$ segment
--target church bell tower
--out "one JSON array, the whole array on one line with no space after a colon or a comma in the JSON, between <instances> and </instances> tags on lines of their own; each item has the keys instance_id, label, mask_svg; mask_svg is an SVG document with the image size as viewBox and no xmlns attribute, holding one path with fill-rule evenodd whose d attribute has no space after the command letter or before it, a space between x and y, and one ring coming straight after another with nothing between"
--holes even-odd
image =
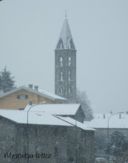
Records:
<instances>
[{"instance_id":1,"label":"church bell tower","mask_svg":"<svg viewBox=\"0 0 128 163\"><path fill-rule=\"evenodd\" d=\"M75 47L71 33L67 18L65 18L61 31L60 35L55 51L55 93L58 95L74 101L76 97L76 51Z\"/></svg>"}]
</instances>

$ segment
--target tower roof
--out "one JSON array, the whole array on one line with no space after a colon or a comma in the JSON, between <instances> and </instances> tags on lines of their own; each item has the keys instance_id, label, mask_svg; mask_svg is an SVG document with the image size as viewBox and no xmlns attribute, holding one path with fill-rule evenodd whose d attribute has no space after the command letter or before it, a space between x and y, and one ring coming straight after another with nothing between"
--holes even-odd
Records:
<instances>
[{"instance_id":1,"label":"tower roof","mask_svg":"<svg viewBox=\"0 0 128 163\"><path fill-rule=\"evenodd\" d=\"M58 43L57 44L56 49L74 49L75 51L75 46L73 40L70 28L68 22L68 20L69 19L65 18L61 31Z\"/></svg>"}]
</instances>

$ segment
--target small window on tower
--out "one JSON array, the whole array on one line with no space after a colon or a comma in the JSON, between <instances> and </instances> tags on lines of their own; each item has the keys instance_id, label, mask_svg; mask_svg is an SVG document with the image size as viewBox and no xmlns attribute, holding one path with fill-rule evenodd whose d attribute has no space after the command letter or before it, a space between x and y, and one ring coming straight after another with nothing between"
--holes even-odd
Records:
<instances>
[{"instance_id":1,"label":"small window on tower","mask_svg":"<svg viewBox=\"0 0 128 163\"><path fill-rule=\"evenodd\" d=\"M68 71L68 81L71 81L71 71Z\"/></svg>"},{"instance_id":2,"label":"small window on tower","mask_svg":"<svg viewBox=\"0 0 128 163\"><path fill-rule=\"evenodd\" d=\"M59 49L63 49L64 48L62 39L60 39L57 45L58 50Z\"/></svg>"},{"instance_id":3,"label":"small window on tower","mask_svg":"<svg viewBox=\"0 0 128 163\"><path fill-rule=\"evenodd\" d=\"M72 65L71 64L71 57L69 57L68 60L68 66Z\"/></svg>"},{"instance_id":4,"label":"small window on tower","mask_svg":"<svg viewBox=\"0 0 128 163\"><path fill-rule=\"evenodd\" d=\"M72 39L70 41L70 45L71 49L75 49Z\"/></svg>"},{"instance_id":5,"label":"small window on tower","mask_svg":"<svg viewBox=\"0 0 128 163\"><path fill-rule=\"evenodd\" d=\"M59 61L60 63L61 68L63 65L63 57L60 57Z\"/></svg>"},{"instance_id":6,"label":"small window on tower","mask_svg":"<svg viewBox=\"0 0 128 163\"><path fill-rule=\"evenodd\" d=\"M63 95L63 90L62 86L59 90L59 94L62 95Z\"/></svg>"},{"instance_id":7,"label":"small window on tower","mask_svg":"<svg viewBox=\"0 0 128 163\"><path fill-rule=\"evenodd\" d=\"M61 72L60 75L60 81L63 81L63 72Z\"/></svg>"},{"instance_id":8,"label":"small window on tower","mask_svg":"<svg viewBox=\"0 0 128 163\"><path fill-rule=\"evenodd\" d=\"M71 88L69 86L68 93L71 94Z\"/></svg>"}]
</instances>

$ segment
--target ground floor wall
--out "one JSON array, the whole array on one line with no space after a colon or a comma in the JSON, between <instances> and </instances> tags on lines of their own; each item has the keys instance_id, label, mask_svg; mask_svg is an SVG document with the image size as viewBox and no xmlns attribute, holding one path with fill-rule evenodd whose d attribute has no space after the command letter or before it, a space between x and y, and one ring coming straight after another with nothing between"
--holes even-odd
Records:
<instances>
[{"instance_id":1,"label":"ground floor wall","mask_svg":"<svg viewBox=\"0 0 128 163\"><path fill-rule=\"evenodd\" d=\"M94 139L94 131L87 131L74 127L59 126L31 125L25 125L17 124L4 118L0 117L0 162L3 163L61 163L76 163L74 162L81 163L94 163L95 156Z\"/></svg>"}]
</instances>

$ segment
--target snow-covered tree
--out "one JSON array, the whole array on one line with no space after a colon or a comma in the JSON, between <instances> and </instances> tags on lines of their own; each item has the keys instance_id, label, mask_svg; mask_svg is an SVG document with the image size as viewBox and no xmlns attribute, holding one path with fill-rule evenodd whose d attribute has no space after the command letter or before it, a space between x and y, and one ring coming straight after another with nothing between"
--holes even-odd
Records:
<instances>
[{"instance_id":1,"label":"snow-covered tree","mask_svg":"<svg viewBox=\"0 0 128 163\"><path fill-rule=\"evenodd\" d=\"M122 163L127 160L128 160L128 141L124 135L120 132L118 131L116 131L112 133L110 143L108 146L107 150L106 151L108 154L115 157L117 163L119 162Z\"/></svg>"},{"instance_id":2,"label":"snow-covered tree","mask_svg":"<svg viewBox=\"0 0 128 163\"><path fill-rule=\"evenodd\" d=\"M91 110L90 103L87 97L86 92L77 90L76 97L75 99L69 99L65 102L68 103L76 103L80 104L82 109L84 112L85 116L85 120L89 121L93 119L92 108Z\"/></svg>"},{"instance_id":3,"label":"snow-covered tree","mask_svg":"<svg viewBox=\"0 0 128 163\"><path fill-rule=\"evenodd\" d=\"M93 117L92 110L90 106L90 103L85 92L77 91L76 99L76 103L80 103L83 110L85 114L85 120L91 120Z\"/></svg>"},{"instance_id":4,"label":"snow-covered tree","mask_svg":"<svg viewBox=\"0 0 128 163\"><path fill-rule=\"evenodd\" d=\"M6 66L3 71L0 72L0 90L4 92L10 91L10 90L14 89L15 85L14 86L15 82L14 79L13 81L14 77L13 78L10 72L10 70L9 72L6 68Z\"/></svg>"}]
</instances>

